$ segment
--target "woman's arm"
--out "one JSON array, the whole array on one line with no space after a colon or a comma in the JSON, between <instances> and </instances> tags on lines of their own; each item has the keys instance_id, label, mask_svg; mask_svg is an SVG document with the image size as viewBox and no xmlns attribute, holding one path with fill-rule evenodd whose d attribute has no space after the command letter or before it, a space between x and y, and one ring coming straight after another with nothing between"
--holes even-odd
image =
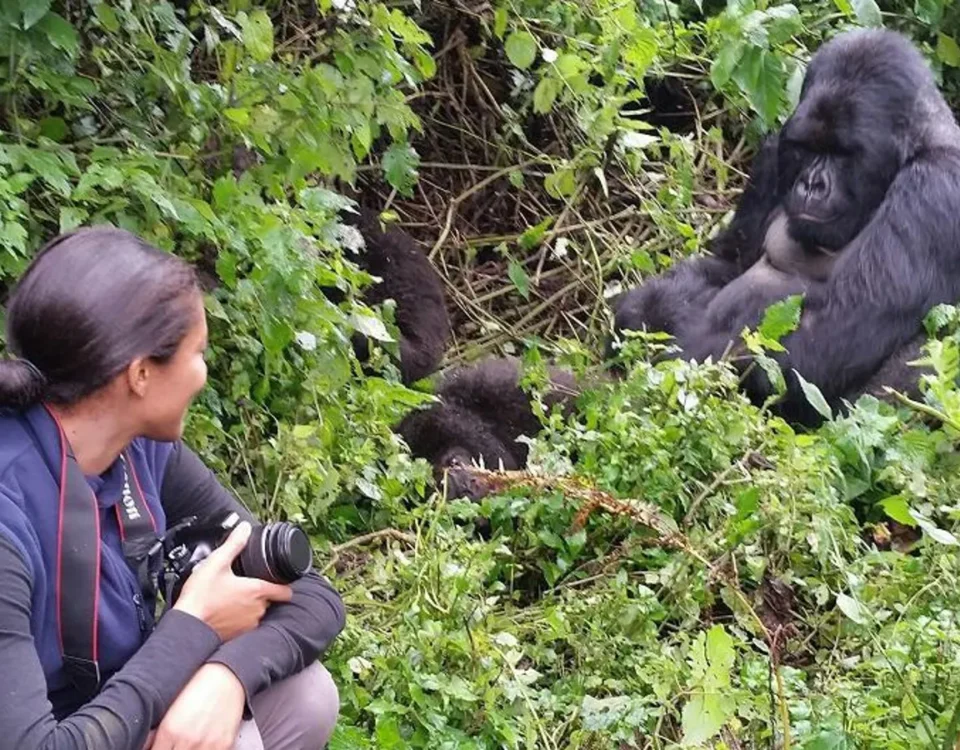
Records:
<instances>
[{"instance_id":1,"label":"woman's arm","mask_svg":"<svg viewBox=\"0 0 960 750\"><path fill-rule=\"evenodd\" d=\"M291 601L272 605L257 628L223 645L208 661L225 665L235 674L243 686L248 700L254 695L275 682L295 673L318 658L345 626L345 610L340 596L324 578L314 571L292 584L293 596ZM202 519L235 510L243 519L256 523L250 513L228 492L220 485L215 476L189 448L178 442L168 460L161 488L161 499L170 527L186 516L195 515Z\"/></svg>"},{"instance_id":2,"label":"woman's arm","mask_svg":"<svg viewBox=\"0 0 960 750\"><path fill-rule=\"evenodd\" d=\"M158 724L182 688L222 642L213 630L196 617L173 609L163 617L155 630L135 655L105 683L101 693L58 724L47 696L47 685L31 631L31 578L23 558L16 547L0 532L0 676L0 746L23 750L141 750L151 727Z\"/></svg>"}]
</instances>

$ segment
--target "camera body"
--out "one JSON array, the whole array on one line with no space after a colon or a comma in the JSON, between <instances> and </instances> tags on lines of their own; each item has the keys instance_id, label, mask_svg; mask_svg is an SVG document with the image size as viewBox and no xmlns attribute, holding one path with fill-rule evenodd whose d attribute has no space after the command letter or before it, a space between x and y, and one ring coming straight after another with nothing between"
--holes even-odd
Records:
<instances>
[{"instance_id":1,"label":"camera body","mask_svg":"<svg viewBox=\"0 0 960 750\"><path fill-rule=\"evenodd\" d=\"M253 526L248 542L233 562L232 569L236 575L257 578L275 583L288 584L296 581L311 570L313 554L309 539L303 530L290 522L277 522ZM170 603L175 601L183 585L195 567L224 542L241 520L237 513L232 512L219 519L200 524L194 516L187 519L171 532L164 561L164 575Z\"/></svg>"}]
</instances>

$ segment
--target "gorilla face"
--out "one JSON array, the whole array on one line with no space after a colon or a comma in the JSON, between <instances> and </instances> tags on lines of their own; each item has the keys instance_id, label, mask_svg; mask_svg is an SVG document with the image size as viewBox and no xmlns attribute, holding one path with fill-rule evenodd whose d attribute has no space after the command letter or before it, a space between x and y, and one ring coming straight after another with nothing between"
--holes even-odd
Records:
<instances>
[{"instance_id":1,"label":"gorilla face","mask_svg":"<svg viewBox=\"0 0 960 750\"><path fill-rule=\"evenodd\" d=\"M791 236L804 245L835 251L844 247L863 229L882 202L901 165L895 129L889 126L896 116L883 96L889 95L887 87L860 87L856 96L850 94L851 83L821 76L808 85L797 109L782 130L778 147L778 174Z\"/></svg>"}]
</instances>

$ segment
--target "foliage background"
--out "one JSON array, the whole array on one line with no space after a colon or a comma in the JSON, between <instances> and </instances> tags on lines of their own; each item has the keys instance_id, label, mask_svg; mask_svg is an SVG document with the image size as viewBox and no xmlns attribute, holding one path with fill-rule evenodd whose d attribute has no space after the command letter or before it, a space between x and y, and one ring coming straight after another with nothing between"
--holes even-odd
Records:
<instances>
[{"instance_id":1,"label":"foliage background","mask_svg":"<svg viewBox=\"0 0 960 750\"><path fill-rule=\"evenodd\" d=\"M756 139L783 120L797 98L805 62L822 41L847 27L881 25L902 30L921 46L950 101L957 99L958 9L948 0L808 0L781 4L749 0L506 0L466 2L263 1L4 0L0 5L0 296L7 291L43 240L80 224L112 222L196 263L207 289L212 343L210 384L190 417L189 439L238 495L268 518L291 517L313 533L320 564L345 595L349 626L325 659L338 680L343 704L335 748L948 748L957 740L959 669L956 441L959 428L957 310L945 307L932 316L925 402L893 406L866 399L813 434L800 434L737 395L735 378L724 365L646 364L652 339L630 345L628 375L616 384L595 378L570 420L544 414L544 432L533 441L533 466L550 484L509 489L477 505L447 500L390 429L407 410L429 398L429 386L404 388L387 355L394 347L391 308L371 310L357 296L372 280L352 263L336 214L352 200L395 214L440 269L448 288L456 335L445 365L505 352L523 355L534 392L548 357L595 376L610 295L701 247L731 209ZM363 375L348 344L355 329L381 340L377 373ZM601 489L608 500L585 515L583 485ZM321 292L338 285L347 299L335 306Z\"/></svg>"}]
</instances>

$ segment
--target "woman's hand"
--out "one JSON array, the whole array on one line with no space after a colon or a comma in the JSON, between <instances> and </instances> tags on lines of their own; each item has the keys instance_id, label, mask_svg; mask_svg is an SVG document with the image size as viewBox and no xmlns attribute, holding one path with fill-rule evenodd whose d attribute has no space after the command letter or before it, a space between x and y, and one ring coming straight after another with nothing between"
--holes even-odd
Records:
<instances>
[{"instance_id":1,"label":"woman's hand","mask_svg":"<svg viewBox=\"0 0 960 750\"><path fill-rule=\"evenodd\" d=\"M197 671L175 700L154 733L152 744L148 743L149 750L231 750L237 738L242 717L245 700L245 693L242 685L230 669L220 664L206 664Z\"/></svg>"},{"instance_id":2,"label":"woman's hand","mask_svg":"<svg viewBox=\"0 0 960 750\"><path fill-rule=\"evenodd\" d=\"M251 532L250 524L244 521L234 530L223 544L216 549L194 569L185 583L174 607L200 619L213 629L224 642L257 627L271 602L288 601L292 598L292 589L288 586L273 583L254 578L236 576L230 568L234 560L244 548Z\"/></svg>"}]
</instances>

